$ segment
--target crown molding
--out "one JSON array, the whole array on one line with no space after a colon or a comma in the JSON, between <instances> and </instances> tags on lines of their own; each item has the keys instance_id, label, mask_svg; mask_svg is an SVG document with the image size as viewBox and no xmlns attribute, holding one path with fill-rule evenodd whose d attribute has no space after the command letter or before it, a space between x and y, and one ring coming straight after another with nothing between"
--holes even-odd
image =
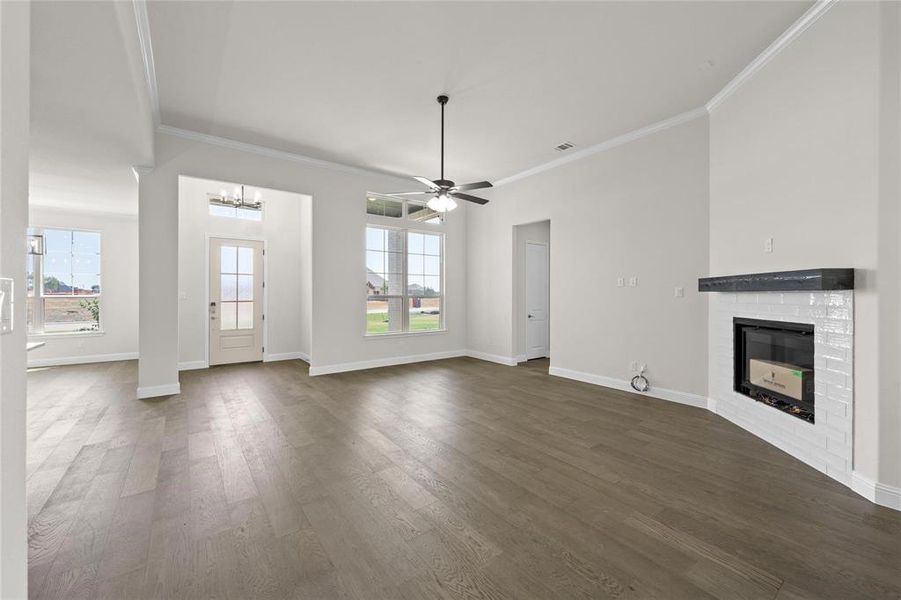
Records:
<instances>
[{"instance_id":1,"label":"crown molding","mask_svg":"<svg viewBox=\"0 0 901 600\"><path fill-rule=\"evenodd\" d=\"M705 105L706 111L711 112L727 98L733 94L740 86L752 77L778 54L788 46L838 2L838 0L817 0L817 2L729 82L712 98Z\"/></svg>"},{"instance_id":2,"label":"crown molding","mask_svg":"<svg viewBox=\"0 0 901 600\"><path fill-rule=\"evenodd\" d=\"M161 122L159 97L152 46L146 0L133 0L138 36L144 67L145 81L150 102L154 127L158 127Z\"/></svg>"},{"instance_id":3,"label":"crown molding","mask_svg":"<svg viewBox=\"0 0 901 600\"><path fill-rule=\"evenodd\" d=\"M699 107L669 118L646 126L572 153L568 155L498 180L494 183L494 187L498 187L584 158L637 140L707 115L706 107Z\"/></svg>"},{"instance_id":4,"label":"crown molding","mask_svg":"<svg viewBox=\"0 0 901 600\"><path fill-rule=\"evenodd\" d=\"M146 175L152 172L154 167L150 166L145 166L133 165L131 168L133 174L137 182L140 183L140 178L142 175Z\"/></svg>"},{"instance_id":5,"label":"crown molding","mask_svg":"<svg viewBox=\"0 0 901 600\"><path fill-rule=\"evenodd\" d=\"M262 156L295 162L311 166L360 175L370 176L374 175L408 179L404 176L396 173L364 168L315 158L295 153L289 152L212 135L165 125L160 125L157 129L158 133L172 136L200 143L209 144L243 152L255 154Z\"/></svg>"},{"instance_id":6,"label":"crown molding","mask_svg":"<svg viewBox=\"0 0 901 600\"><path fill-rule=\"evenodd\" d=\"M29 210L34 209L38 211L50 211L66 213L74 215L84 215L99 216L127 220L136 219L138 215L137 210L137 202L133 208L121 209L99 208L94 208L86 204L77 204L59 201L29 200Z\"/></svg>"}]
</instances>

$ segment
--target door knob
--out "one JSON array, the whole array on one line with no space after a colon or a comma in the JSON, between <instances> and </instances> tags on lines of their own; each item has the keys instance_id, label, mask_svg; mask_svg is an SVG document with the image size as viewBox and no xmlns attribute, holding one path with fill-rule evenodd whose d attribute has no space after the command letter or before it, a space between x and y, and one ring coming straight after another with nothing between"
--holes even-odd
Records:
<instances>
[{"instance_id":1,"label":"door knob","mask_svg":"<svg viewBox=\"0 0 901 600\"><path fill-rule=\"evenodd\" d=\"M533 315L532 314L528 314L528 318L531 319L533 318Z\"/></svg>"}]
</instances>

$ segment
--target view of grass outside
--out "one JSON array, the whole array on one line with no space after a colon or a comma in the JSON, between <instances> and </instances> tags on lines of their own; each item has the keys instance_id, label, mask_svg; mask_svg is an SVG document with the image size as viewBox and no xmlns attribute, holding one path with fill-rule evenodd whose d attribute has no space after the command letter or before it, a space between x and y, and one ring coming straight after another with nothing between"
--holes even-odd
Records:
<instances>
[{"instance_id":1,"label":"view of grass outside","mask_svg":"<svg viewBox=\"0 0 901 600\"><path fill-rule=\"evenodd\" d=\"M423 298L419 300L420 307L409 308L409 331L428 331L441 329L440 298ZM399 326L392 328L390 322L389 314L386 301L378 300L370 300L367 304L367 325L366 330L367 334L387 333L393 331L399 331ZM411 305L415 301L411 299Z\"/></svg>"}]
</instances>

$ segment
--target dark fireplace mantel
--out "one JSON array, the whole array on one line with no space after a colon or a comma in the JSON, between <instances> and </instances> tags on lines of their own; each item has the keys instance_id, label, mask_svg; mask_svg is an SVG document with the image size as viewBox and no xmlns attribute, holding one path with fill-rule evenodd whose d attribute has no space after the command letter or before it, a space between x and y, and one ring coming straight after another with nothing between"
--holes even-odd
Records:
<instances>
[{"instance_id":1,"label":"dark fireplace mantel","mask_svg":"<svg viewBox=\"0 0 901 600\"><path fill-rule=\"evenodd\" d=\"M854 268L817 268L812 269L701 278L698 281L698 292L744 292L767 291L809 291L850 290L854 289Z\"/></svg>"}]
</instances>

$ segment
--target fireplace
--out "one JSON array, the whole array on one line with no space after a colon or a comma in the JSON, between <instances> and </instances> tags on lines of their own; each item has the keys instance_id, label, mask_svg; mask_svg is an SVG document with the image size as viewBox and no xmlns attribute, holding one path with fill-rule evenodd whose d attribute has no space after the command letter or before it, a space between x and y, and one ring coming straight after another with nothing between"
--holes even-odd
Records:
<instances>
[{"instance_id":1,"label":"fireplace","mask_svg":"<svg viewBox=\"0 0 901 600\"><path fill-rule=\"evenodd\" d=\"M815 423L814 376L814 325L734 317L733 321L734 339L734 391L810 423Z\"/></svg>"}]
</instances>

